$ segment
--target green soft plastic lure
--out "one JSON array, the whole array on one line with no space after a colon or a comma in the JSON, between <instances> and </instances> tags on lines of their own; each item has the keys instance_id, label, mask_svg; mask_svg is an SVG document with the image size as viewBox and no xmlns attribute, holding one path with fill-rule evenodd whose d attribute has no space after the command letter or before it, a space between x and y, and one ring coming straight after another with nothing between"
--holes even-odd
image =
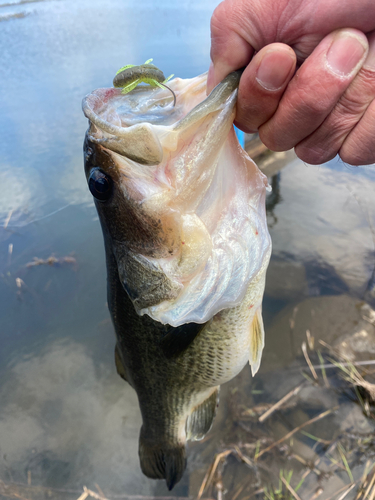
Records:
<instances>
[{"instance_id":1,"label":"green soft plastic lure","mask_svg":"<svg viewBox=\"0 0 375 500\"><path fill-rule=\"evenodd\" d=\"M173 95L174 101L174 107L176 103L176 96L172 89L165 84L174 76L173 74L166 78L161 70L150 63L154 60L150 59L143 64L138 66L129 64L123 67L118 70L114 79L113 82L114 87L118 88L122 88L122 93L126 94L132 90L141 83L146 83L153 87L167 88Z\"/></svg>"}]
</instances>

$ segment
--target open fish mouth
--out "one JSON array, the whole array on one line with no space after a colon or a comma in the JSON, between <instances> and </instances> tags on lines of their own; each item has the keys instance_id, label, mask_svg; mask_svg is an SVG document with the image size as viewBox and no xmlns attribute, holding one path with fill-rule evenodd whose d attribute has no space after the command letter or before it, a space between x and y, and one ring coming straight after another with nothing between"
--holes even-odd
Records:
<instances>
[{"instance_id":1,"label":"open fish mouth","mask_svg":"<svg viewBox=\"0 0 375 500\"><path fill-rule=\"evenodd\" d=\"M243 300L251 280L267 267L270 253L270 239L266 223L265 208L266 178L239 145L233 130L239 71L230 75L206 97L206 75L187 80L175 79L168 83L178 98L174 107L170 92L166 89L138 87L126 96L118 89L97 89L83 100L83 110L91 123L87 136L88 143L101 147L102 153L94 152L92 161L104 166L97 156L106 153L105 175L111 176L115 185L112 198L104 203L97 201L97 208L104 213L105 229L111 239L120 279L139 315L146 314L157 321L177 327L188 322L205 323L221 310L239 305ZM127 213L120 225L117 207L121 196L122 213ZM130 222L133 229L125 228ZM111 222L111 217L116 219L116 224Z\"/></svg>"}]
</instances>

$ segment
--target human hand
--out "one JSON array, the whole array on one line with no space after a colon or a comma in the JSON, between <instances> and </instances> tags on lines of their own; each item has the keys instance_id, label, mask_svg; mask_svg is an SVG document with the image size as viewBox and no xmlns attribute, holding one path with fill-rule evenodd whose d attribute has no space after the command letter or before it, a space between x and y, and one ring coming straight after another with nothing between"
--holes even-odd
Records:
<instances>
[{"instance_id":1,"label":"human hand","mask_svg":"<svg viewBox=\"0 0 375 500\"><path fill-rule=\"evenodd\" d=\"M297 155L304 161L313 164L319 164L330 160L338 153L344 161L353 165L375 163L375 0L357 0L350 2L334 0L226 0L216 8L211 21L211 58L213 62L208 75L208 91L233 70L246 66L240 82L237 108L236 125L246 132L259 131L260 139L273 151L283 151L294 147Z\"/></svg>"}]
</instances>

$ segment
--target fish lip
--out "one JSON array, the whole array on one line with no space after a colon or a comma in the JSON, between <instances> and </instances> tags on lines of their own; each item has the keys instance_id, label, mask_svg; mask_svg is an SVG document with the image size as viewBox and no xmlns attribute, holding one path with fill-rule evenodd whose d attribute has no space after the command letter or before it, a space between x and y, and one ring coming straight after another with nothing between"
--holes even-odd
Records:
<instances>
[{"instance_id":1,"label":"fish lip","mask_svg":"<svg viewBox=\"0 0 375 500\"><path fill-rule=\"evenodd\" d=\"M100 117L98 113L109 101L112 97L121 95L121 90L116 88L100 88L85 96L82 102L82 109L84 114L89 120L100 132L96 130L92 133L88 132L88 137L92 142L118 153L132 160L144 165L157 165L161 163L163 159L163 149L159 139L150 123L145 122L136 124L129 127L119 127Z\"/></svg>"}]
</instances>

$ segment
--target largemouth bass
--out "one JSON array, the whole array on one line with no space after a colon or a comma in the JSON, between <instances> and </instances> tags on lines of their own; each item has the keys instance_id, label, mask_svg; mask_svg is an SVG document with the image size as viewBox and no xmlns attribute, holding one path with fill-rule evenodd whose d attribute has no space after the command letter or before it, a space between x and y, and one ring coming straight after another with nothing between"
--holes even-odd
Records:
<instances>
[{"instance_id":1,"label":"largemouth bass","mask_svg":"<svg viewBox=\"0 0 375 500\"><path fill-rule=\"evenodd\" d=\"M175 79L168 83L177 97L177 103L174 107L171 94L167 89L138 87L126 95L116 88L95 90L83 100L83 109L90 122L84 145L85 172L90 190L93 195L103 231L108 275L108 303L117 337L115 356L117 371L137 392L143 423L140 433L139 454L142 471L150 478L165 478L169 490L180 480L186 466L186 440L200 440L210 429L217 406L219 386L235 377L249 361L254 375L258 369L264 344L264 331L261 312L266 272L271 250L265 212L266 178L239 145L233 129L233 124L240 72L229 74L206 98L206 75L187 80Z\"/></svg>"}]
</instances>

